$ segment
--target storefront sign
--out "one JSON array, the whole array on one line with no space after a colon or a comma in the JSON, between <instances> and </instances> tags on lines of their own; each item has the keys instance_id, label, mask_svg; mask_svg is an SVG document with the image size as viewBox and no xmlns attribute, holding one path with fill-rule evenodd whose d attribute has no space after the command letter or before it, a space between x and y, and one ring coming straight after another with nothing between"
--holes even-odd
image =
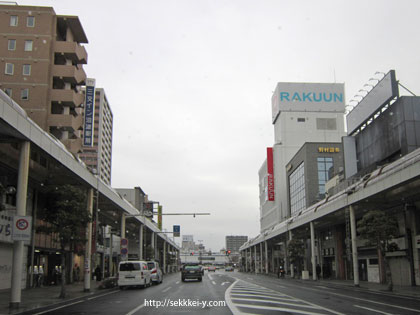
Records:
<instances>
[{"instance_id":1,"label":"storefront sign","mask_svg":"<svg viewBox=\"0 0 420 315\"><path fill-rule=\"evenodd\" d=\"M321 153L338 153L340 152L340 148L336 147L318 147L318 152Z\"/></svg>"}]
</instances>

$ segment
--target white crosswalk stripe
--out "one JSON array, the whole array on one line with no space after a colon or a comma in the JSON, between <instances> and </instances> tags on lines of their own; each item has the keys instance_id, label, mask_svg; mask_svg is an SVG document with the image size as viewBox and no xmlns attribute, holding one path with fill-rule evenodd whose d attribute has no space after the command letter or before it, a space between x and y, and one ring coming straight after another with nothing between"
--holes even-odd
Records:
<instances>
[{"instance_id":1,"label":"white crosswalk stripe","mask_svg":"<svg viewBox=\"0 0 420 315\"><path fill-rule=\"evenodd\" d=\"M327 314L339 314L339 313L325 308L287 295L264 287L241 280L234 283L227 291L225 295L226 300L233 314L280 314L284 313L291 314L320 315Z\"/></svg>"}]
</instances>

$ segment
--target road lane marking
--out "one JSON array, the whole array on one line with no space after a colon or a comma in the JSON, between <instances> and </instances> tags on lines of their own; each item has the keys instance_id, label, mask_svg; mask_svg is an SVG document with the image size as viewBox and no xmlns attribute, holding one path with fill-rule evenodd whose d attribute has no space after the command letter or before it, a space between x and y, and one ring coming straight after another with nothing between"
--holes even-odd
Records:
<instances>
[{"instance_id":1,"label":"road lane marking","mask_svg":"<svg viewBox=\"0 0 420 315\"><path fill-rule=\"evenodd\" d=\"M134 309L125 315L131 315L133 314L145 306L145 304L143 304L139 306Z\"/></svg>"},{"instance_id":2,"label":"road lane marking","mask_svg":"<svg viewBox=\"0 0 420 315\"><path fill-rule=\"evenodd\" d=\"M387 315L394 315L391 313L383 312L376 309L369 308L357 305L354 305L352 306L360 308L371 311L375 313L379 313Z\"/></svg>"},{"instance_id":3,"label":"road lane marking","mask_svg":"<svg viewBox=\"0 0 420 315\"><path fill-rule=\"evenodd\" d=\"M161 292L164 293L171 289L171 287L169 287L165 289Z\"/></svg>"},{"instance_id":4,"label":"road lane marking","mask_svg":"<svg viewBox=\"0 0 420 315\"><path fill-rule=\"evenodd\" d=\"M233 284L226 289L225 294L225 298L226 304L231 311L234 315L239 314L240 314L240 312L239 310L232 301L231 296L230 298L230 293L232 289L235 285L235 284L239 282L239 279L237 279Z\"/></svg>"},{"instance_id":5,"label":"road lane marking","mask_svg":"<svg viewBox=\"0 0 420 315\"><path fill-rule=\"evenodd\" d=\"M214 281L211 282L213 283L211 284L216 285L216 282Z\"/></svg>"},{"instance_id":6,"label":"road lane marking","mask_svg":"<svg viewBox=\"0 0 420 315\"><path fill-rule=\"evenodd\" d=\"M333 292L328 292L328 294L335 295L346 298L357 300L370 303L382 305L391 307L396 308L398 308L410 311L418 312L418 309L415 309L404 307L391 304L383 303L365 299L354 297L347 295L337 293ZM319 291L320 290L308 288L302 287L301 288L308 290L316 291L319 292Z\"/></svg>"},{"instance_id":7,"label":"road lane marking","mask_svg":"<svg viewBox=\"0 0 420 315\"><path fill-rule=\"evenodd\" d=\"M236 304L237 306L246 308L257 309L270 310L286 312L290 312L296 314L316 315L326 315L322 313L309 312L301 310L294 309L288 308L275 307L263 306L257 306L249 304Z\"/></svg>"},{"instance_id":8,"label":"road lane marking","mask_svg":"<svg viewBox=\"0 0 420 315\"><path fill-rule=\"evenodd\" d=\"M212 277L209 273L208 275L209 279L212 280L214 279Z\"/></svg>"},{"instance_id":9,"label":"road lane marking","mask_svg":"<svg viewBox=\"0 0 420 315\"><path fill-rule=\"evenodd\" d=\"M335 290L335 289L323 286L316 286L316 287L324 289Z\"/></svg>"},{"instance_id":10,"label":"road lane marking","mask_svg":"<svg viewBox=\"0 0 420 315\"><path fill-rule=\"evenodd\" d=\"M220 285L224 286L226 284L230 284L230 282L224 282Z\"/></svg>"},{"instance_id":11,"label":"road lane marking","mask_svg":"<svg viewBox=\"0 0 420 315\"><path fill-rule=\"evenodd\" d=\"M180 282L181 281L177 281L176 284L179 284Z\"/></svg>"},{"instance_id":12,"label":"road lane marking","mask_svg":"<svg viewBox=\"0 0 420 315\"><path fill-rule=\"evenodd\" d=\"M75 302L60 306L61 307L57 307L53 309L51 309L41 312L35 314L33 315L38 315L51 312L66 307L80 303L85 302L85 300L83 300Z\"/></svg>"},{"instance_id":13,"label":"road lane marking","mask_svg":"<svg viewBox=\"0 0 420 315\"><path fill-rule=\"evenodd\" d=\"M248 298L236 298L234 297L231 299L241 301L256 302L272 304L277 304L282 305L299 307L304 308L314 309L323 310L322 308L318 306L308 305L303 305L300 301L300 303L301 304L293 303L288 303L279 301L271 300L252 299ZM295 301L298 302L299 302L299 301Z\"/></svg>"},{"instance_id":14,"label":"road lane marking","mask_svg":"<svg viewBox=\"0 0 420 315\"><path fill-rule=\"evenodd\" d=\"M294 301L299 301L308 305L312 305L320 310L326 311L335 314L340 315L344 315L344 314L316 304L288 295L279 292L274 290L257 285L243 280L241 282L238 287L244 288L245 285L248 289L265 289L265 292L256 292L259 293L263 293L267 295L272 295L281 296L292 299ZM236 290L236 286L232 285L225 293L225 297L228 290L230 295L240 295L237 293L231 293ZM297 310L293 311L297 313L308 314L316 314L314 313L306 312ZM248 294L251 292L241 292L248 295L246 296L250 296L256 297L256 295ZM236 299L232 296L230 303L237 304L231 301ZM242 305L242 304L238 304L239 307L247 307ZM254 306L250 308L258 308L258 306ZM291 311L286 309L282 311ZM269 297L273 299L273 296ZM237 308L235 309L240 311ZM233 283L236 284L237 282ZM231 310L233 313L232 309Z\"/></svg>"},{"instance_id":15,"label":"road lane marking","mask_svg":"<svg viewBox=\"0 0 420 315\"><path fill-rule=\"evenodd\" d=\"M111 294L118 292L119 291L111 291L113 292L104 293L106 294L99 295L92 297L91 297L86 300L91 300L96 299L96 298L105 296Z\"/></svg>"}]
</instances>

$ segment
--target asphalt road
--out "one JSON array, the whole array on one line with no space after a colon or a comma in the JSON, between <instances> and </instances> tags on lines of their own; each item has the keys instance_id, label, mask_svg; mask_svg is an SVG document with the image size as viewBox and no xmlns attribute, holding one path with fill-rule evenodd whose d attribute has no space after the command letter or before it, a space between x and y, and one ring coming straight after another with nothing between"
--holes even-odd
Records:
<instances>
[{"instance_id":1,"label":"asphalt road","mask_svg":"<svg viewBox=\"0 0 420 315\"><path fill-rule=\"evenodd\" d=\"M254 314L370 314L420 314L420 300L412 298L398 296L384 292L372 292L362 289L330 285L320 285L319 282L278 279L262 275L248 274L219 270L211 273L206 271L202 282L192 280L182 283L180 273L166 275L162 284L143 289L113 290L90 297L72 301L64 305L50 309L40 309L26 314L119 314L123 315L144 314L174 314L178 313L209 314L239 314L243 313Z\"/></svg>"}]
</instances>

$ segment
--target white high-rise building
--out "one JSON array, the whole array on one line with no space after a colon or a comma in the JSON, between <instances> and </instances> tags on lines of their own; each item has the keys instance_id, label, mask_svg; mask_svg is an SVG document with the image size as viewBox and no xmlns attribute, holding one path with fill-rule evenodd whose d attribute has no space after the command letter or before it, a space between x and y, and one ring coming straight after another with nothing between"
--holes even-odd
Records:
<instances>
[{"instance_id":1,"label":"white high-rise building","mask_svg":"<svg viewBox=\"0 0 420 315\"><path fill-rule=\"evenodd\" d=\"M264 161L259 171L260 197L260 230L264 231L285 220L290 214L290 208L288 204L288 193L286 173L287 164L305 142L341 142L341 138L346 135L344 121L345 105L344 84L331 83L278 83L272 97L272 122L274 126L275 140L272 151L272 156ZM270 163L275 181L273 186L269 175Z\"/></svg>"}]
</instances>

